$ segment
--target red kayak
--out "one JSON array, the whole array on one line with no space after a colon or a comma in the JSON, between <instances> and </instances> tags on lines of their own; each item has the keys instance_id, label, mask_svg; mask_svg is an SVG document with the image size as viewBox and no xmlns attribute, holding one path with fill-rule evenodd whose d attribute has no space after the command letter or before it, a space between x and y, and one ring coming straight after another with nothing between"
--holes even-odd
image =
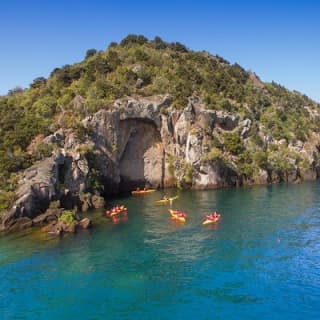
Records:
<instances>
[{"instance_id":1,"label":"red kayak","mask_svg":"<svg viewBox=\"0 0 320 320\"><path fill-rule=\"evenodd\" d=\"M106 217L110 218L118 216L119 218L120 214L122 216L126 216L128 215L127 208L123 205L119 206L117 206L112 208L112 209L106 211L105 214Z\"/></svg>"}]
</instances>

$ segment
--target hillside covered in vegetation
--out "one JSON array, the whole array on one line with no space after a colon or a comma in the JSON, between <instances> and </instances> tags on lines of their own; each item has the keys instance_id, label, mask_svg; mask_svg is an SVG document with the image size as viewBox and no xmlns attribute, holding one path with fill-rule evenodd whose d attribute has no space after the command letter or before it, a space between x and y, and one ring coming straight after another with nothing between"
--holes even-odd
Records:
<instances>
[{"instance_id":1,"label":"hillside covered in vegetation","mask_svg":"<svg viewBox=\"0 0 320 320\"><path fill-rule=\"evenodd\" d=\"M237 64L232 64L220 57L204 52L197 52L190 50L180 43L167 43L157 37L153 40L148 40L143 36L129 35L119 43L111 43L105 51L88 50L82 62L54 69L48 79L42 78L35 79L28 89L15 88L0 98L0 211L8 209L17 197L16 192L23 170L48 157L60 146L46 142L44 138L60 129L70 129L82 142L89 139L92 131L84 125L84 120L102 110L111 110L115 100L130 97L140 99L161 95L170 96L170 103L161 106L160 114L166 115L184 110L193 98L197 98L205 109L227 117L229 115L234 117L236 125L229 126L227 122L217 127L202 128L201 134L206 138L207 152L202 156L200 165L207 162L218 162L230 168L246 181L257 183L257 178L262 170L269 173L269 181L273 181L272 175L276 174L281 182L287 180L292 171L297 172L300 178L304 178L304 172L318 167L318 154L317 149L320 144L319 105L306 96L296 92L292 92L275 83L264 83L253 73L245 70ZM168 155L166 162L178 186L192 185L194 171L192 167L193 163L174 155ZM99 178L94 166L90 166L90 173L92 190ZM85 151L89 159L95 151ZM192 131L197 134L197 123L194 123ZM120 146L113 145L114 150Z\"/></svg>"}]
</instances>

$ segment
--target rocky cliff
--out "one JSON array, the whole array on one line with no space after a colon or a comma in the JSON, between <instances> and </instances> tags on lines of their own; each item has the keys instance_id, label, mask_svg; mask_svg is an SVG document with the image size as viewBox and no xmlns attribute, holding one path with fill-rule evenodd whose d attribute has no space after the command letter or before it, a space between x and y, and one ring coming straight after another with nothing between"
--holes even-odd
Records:
<instances>
[{"instance_id":1,"label":"rocky cliff","mask_svg":"<svg viewBox=\"0 0 320 320\"><path fill-rule=\"evenodd\" d=\"M251 175L241 172L241 163L236 155L229 150L218 149L215 145L218 139L229 134L239 137L239 141L250 150L250 135L252 121L236 113L219 112L207 109L199 97L190 98L184 110L177 110L171 106L172 101L169 95L159 95L146 98L137 98L129 97L117 100L109 110L103 109L81 121L86 133L80 140L79 135L72 130L61 129L43 139L43 143L50 143L53 147L52 155L38 162L24 172L17 191L17 199L2 220L2 229L12 227L18 220L33 219L48 208L51 201L59 200L64 208L88 209L91 205L85 205L85 194L89 192L107 196L129 191L137 187L145 187L160 188L176 186L187 188L203 189L245 185L274 183L283 181L294 182L304 179L317 179L319 174L317 160L319 136L315 136L312 142L304 143L298 142L285 148L304 156L310 166L303 172L298 160L287 155L287 160L293 163L287 170L274 169L270 166L255 168L254 162L250 165L255 172ZM281 146L286 141L277 141L258 132L265 146L270 145Z\"/></svg>"},{"instance_id":2,"label":"rocky cliff","mask_svg":"<svg viewBox=\"0 0 320 320\"><path fill-rule=\"evenodd\" d=\"M0 223L2 229L10 229L39 224L39 219L59 219L59 214L46 213L38 217L57 201L67 211L75 207L80 211L103 206L103 199L118 193L145 186L159 188L174 186L181 188L196 188L200 189L284 182L298 182L319 177L320 154L320 105L299 92L291 91L276 83L264 83L256 74L247 71L237 64L232 64L219 56L190 50L180 43L166 43L158 37L150 41L143 36L130 35L117 44L112 42L106 51L90 50L83 61L54 69L48 78L36 78L28 89L17 88L0 97ZM60 230L59 220L55 225Z\"/></svg>"}]
</instances>

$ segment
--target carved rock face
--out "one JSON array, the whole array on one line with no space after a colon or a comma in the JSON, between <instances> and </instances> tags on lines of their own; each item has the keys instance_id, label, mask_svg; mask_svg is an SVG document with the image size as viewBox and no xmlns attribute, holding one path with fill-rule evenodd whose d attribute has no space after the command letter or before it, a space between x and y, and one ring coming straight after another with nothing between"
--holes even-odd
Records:
<instances>
[{"instance_id":1,"label":"carved rock face","mask_svg":"<svg viewBox=\"0 0 320 320\"><path fill-rule=\"evenodd\" d=\"M125 120L120 122L120 134L127 136L121 140L127 141L123 145L122 151L119 157L120 179L120 191L127 191L132 190L134 186L140 185L143 186L146 184L153 187L159 187L162 179L162 169L163 155L160 134L156 127L153 124L139 120Z\"/></svg>"}]
</instances>

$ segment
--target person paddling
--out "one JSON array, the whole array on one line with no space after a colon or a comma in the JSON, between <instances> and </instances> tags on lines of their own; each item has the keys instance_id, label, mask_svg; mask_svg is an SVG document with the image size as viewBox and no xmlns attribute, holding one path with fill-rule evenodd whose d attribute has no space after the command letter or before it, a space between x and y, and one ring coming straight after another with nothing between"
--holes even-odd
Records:
<instances>
[{"instance_id":1,"label":"person paddling","mask_svg":"<svg viewBox=\"0 0 320 320\"><path fill-rule=\"evenodd\" d=\"M220 216L220 215L218 211L214 211L213 216L215 218L221 217Z\"/></svg>"},{"instance_id":2,"label":"person paddling","mask_svg":"<svg viewBox=\"0 0 320 320\"><path fill-rule=\"evenodd\" d=\"M220 217L221 216L219 212L217 211L212 212L214 213L208 214L206 215L206 219L213 220L214 220Z\"/></svg>"}]
</instances>

